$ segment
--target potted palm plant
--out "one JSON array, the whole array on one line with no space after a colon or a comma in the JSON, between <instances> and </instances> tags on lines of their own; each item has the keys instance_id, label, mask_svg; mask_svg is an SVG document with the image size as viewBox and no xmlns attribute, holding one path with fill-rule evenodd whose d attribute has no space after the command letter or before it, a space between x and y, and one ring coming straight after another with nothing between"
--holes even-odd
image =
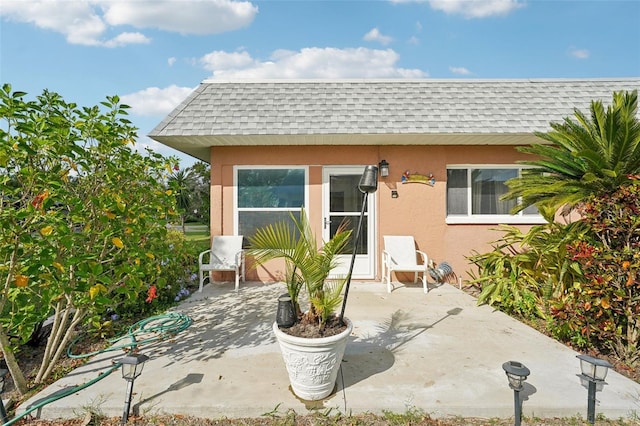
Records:
<instances>
[{"instance_id":1,"label":"potted palm plant","mask_svg":"<svg viewBox=\"0 0 640 426\"><path fill-rule=\"evenodd\" d=\"M337 255L345 252L352 233L343 223L329 241L319 244L310 226L306 212L302 208L299 218L291 213L291 221L272 224L259 229L249 240L249 253L258 265L270 260L281 259L285 261L285 282L294 307L296 321L292 327L281 328L274 322L273 329L280 346L294 393L303 400L321 400L332 392L348 338L353 327L351 321L335 314L343 299L342 293L347 277L330 277L331 272L337 265ZM309 303L308 308L303 310L300 306L300 295L307 296Z\"/></svg>"}]
</instances>

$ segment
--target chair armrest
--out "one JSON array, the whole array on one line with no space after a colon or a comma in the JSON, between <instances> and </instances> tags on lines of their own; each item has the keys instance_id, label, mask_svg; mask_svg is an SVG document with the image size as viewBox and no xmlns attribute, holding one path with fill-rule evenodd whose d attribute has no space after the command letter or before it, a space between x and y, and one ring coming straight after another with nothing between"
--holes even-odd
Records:
<instances>
[{"instance_id":1,"label":"chair armrest","mask_svg":"<svg viewBox=\"0 0 640 426\"><path fill-rule=\"evenodd\" d=\"M423 264L427 266L429 266L428 263L429 263L429 259L428 255L425 252L418 250L415 251L421 256Z\"/></svg>"},{"instance_id":2,"label":"chair armrest","mask_svg":"<svg viewBox=\"0 0 640 426\"><path fill-rule=\"evenodd\" d=\"M236 265L239 266L244 262L244 250L241 250L236 253L235 258Z\"/></svg>"},{"instance_id":3,"label":"chair armrest","mask_svg":"<svg viewBox=\"0 0 640 426\"><path fill-rule=\"evenodd\" d=\"M204 255L210 253L211 251L210 249L200 253L198 258L199 264L203 264L202 260ZM208 261L207 263L209 263Z\"/></svg>"},{"instance_id":4,"label":"chair armrest","mask_svg":"<svg viewBox=\"0 0 640 426\"><path fill-rule=\"evenodd\" d=\"M390 254L385 250L382 251L382 256L383 262L387 262L389 257L390 257Z\"/></svg>"}]
</instances>

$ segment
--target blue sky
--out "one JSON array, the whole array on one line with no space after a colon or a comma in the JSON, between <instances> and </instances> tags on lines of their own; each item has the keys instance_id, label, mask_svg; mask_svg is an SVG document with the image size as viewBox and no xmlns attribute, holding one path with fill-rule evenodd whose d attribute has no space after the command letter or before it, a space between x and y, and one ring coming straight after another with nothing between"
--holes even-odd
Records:
<instances>
[{"instance_id":1,"label":"blue sky","mask_svg":"<svg viewBox=\"0 0 640 426\"><path fill-rule=\"evenodd\" d=\"M410 78L465 79L640 77L640 0L401 0L381 1L275 0L253 1L201 0L0 0L0 81L34 97L46 89L60 93L66 101L85 106L96 105L110 95L117 95L132 107L130 118L139 130L138 148L149 147L166 155L178 155L184 168L196 160L151 141L146 135L204 79Z\"/></svg>"}]
</instances>

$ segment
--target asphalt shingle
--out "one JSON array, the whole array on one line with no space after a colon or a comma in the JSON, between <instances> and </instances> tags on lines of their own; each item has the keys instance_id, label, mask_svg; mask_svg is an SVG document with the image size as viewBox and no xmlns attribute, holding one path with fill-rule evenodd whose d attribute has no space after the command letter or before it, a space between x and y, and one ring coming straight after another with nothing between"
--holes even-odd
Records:
<instances>
[{"instance_id":1,"label":"asphalt shingle","mask_svg":"<svg viewBox=\"0 0 640 426\"><path fill-rule=\"evenodd\" d=\"M212 136L347 134L482 134L529 133L549 130L549 122L560 121L574 113L575 108L587 113L592 100L601 100L606 104L610 103L613 91L640 89L640 78L619 78L615 79L565 80L339 80L294 81L288 80L266 81L205 81L152 131L150 136L166 137L175 135Z\"/></svg>"}]
</instances>

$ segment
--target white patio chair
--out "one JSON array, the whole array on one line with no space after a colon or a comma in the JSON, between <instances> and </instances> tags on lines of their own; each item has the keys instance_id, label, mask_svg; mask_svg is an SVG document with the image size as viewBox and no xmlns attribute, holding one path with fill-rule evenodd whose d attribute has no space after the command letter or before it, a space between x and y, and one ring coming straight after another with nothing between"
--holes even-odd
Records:
<instances>
[{"instance_id":1,"label":"white patio chair","mask_svg":"<svg viewBox=\"0 0 640 426\"><path fill-rule=\"evenodd\" d=\"M427 282L427 276L429 263L429 259L426 253L416 249L415 241L412 236L384 236L384 249L382 253L382 281L387 283L388 292L392 292L391 276L393 272L414 272L414 283L416 283L419 274L422 274L421 280L422 280L424 292L428 293ZM420 263L417 261L420 256Z\"/></svg>"},{"instance_id":2,"label":"white patio chair","mask_svg":"<svg viewBox=\"0 0 640 426\"><path fill-rule=\"evenodd\" d=\"M245 271L244 252L242 248L243 236L214 236L211 249L203 252L199 254L199 292L202 292L205 279L209 279L211 283L210 273L213 271L230 271L235 272L235 290L239 290L239 284L240 278L245 282Z\"/></svg>"}]
</instances>

